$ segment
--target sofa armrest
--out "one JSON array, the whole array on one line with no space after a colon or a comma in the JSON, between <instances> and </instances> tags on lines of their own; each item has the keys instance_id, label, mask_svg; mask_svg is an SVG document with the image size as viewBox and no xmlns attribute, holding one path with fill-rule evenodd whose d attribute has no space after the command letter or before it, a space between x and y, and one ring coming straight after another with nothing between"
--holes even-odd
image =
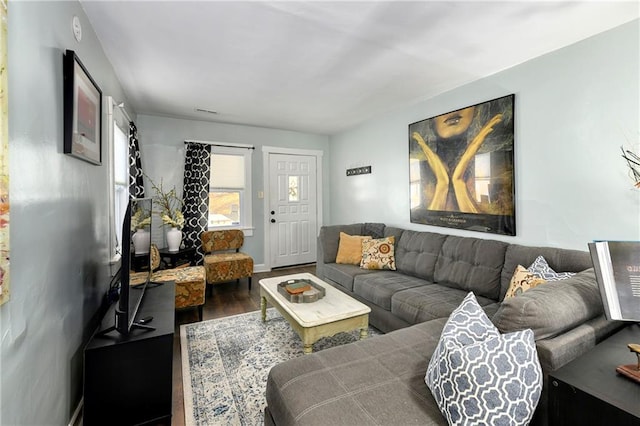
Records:
<instances>
[{"instance_id":1,"label":"sofa armrest","mask_svg":"<svg viewBox=\"0 0 640 426\"><path fill-rule=\"evenodd\" d=\"M539 340L536 343L539 360L544 371L548 373L554 371L580 356L609 336L626 325L624 322L614 321L609 321L602 315L586 322L558 336L551 338Z\"/></svg>"},{"instance_id":2,"label":"sofa armrest","mask_svg":"<svg viewBox=\"0 0 640 426\"><path fill-rule=\"evenodd\" d=\"M592 268L581 272L570 278L560 281L553 281L540 285L525 292L516 297L505 299L492 319L494 323L502 333L512 332L529 328L533 330L536 341L553 337L560 335L592 319L602 315L603 309L600 293Z\"/></svg>"}]
</instances>

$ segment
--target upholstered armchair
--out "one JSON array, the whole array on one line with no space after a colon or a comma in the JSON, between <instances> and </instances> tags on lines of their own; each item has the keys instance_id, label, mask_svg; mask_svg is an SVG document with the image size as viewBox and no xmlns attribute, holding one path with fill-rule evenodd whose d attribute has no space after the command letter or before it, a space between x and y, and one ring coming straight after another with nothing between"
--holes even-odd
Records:
<instances>
[{"instance_id":1,"label":"upholstered armchair","mask_svg":"<svg viewBox=\"0 0 640 426\"><path fill-rule=\"evenodd\" d=\"M152 243L151 250L151 257L152 269L151 282L167 282L171 281L175 282L175 309L190 308L197 308L200 322L203 318L203 307L205 303L206 275L204 266L193 266L179 267L171 269L158 270L160 263L160 256L159 251L156 245Z\"/></svg>"},{"instance_id":2,"label":"upholstered armchair","mask_svg":"<svg viewBox=\"0 0 640 426\"><path fill-rule=\"evenodd\" d=\"M219 231L206 231L201 234L202 248L205 255L203 260L206 271L207 284L214 284L248 278L248 288L251 289L253 269L254 263L252 257L239 251L244 242L244 233L240 230L221 230Z\"/></svg>"}]
</instances>

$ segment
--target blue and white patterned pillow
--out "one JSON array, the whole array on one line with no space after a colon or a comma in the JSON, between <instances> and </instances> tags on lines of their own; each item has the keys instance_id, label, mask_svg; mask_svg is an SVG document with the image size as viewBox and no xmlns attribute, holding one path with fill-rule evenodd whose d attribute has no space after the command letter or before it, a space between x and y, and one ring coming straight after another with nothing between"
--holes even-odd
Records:
<instances>
[{"instance_id":1,"label":"blue and white patterned pillow","mask_svg":"<svg viewBox=\"0 0 640 426\"><path fill-rule=\"evenodd\" d=\"M530 422L540 397L543 377L536 351L533 333L530 329L502 335L491 322L479 305L473 293L469 293L458 308L452 312L443 330L440 340L428 365L425 381L441 411L450 425L484 424L489 425L524 425Z\"/></svg>"},{"instance_id":2,"label":"blue and white patterned pillow","mask_svg":"<svg viewBox=\"0 0 640 426\"><path fill-rule=\"evenodd\" d=\"M528 271L540 277L547 281L558 281L563 280L575 275L575 273L569 272L563 272L559 273L554 271L548 264L546 260L543 256L538 256L534 262L527 268Z\"/></svg>"}]
</instances>

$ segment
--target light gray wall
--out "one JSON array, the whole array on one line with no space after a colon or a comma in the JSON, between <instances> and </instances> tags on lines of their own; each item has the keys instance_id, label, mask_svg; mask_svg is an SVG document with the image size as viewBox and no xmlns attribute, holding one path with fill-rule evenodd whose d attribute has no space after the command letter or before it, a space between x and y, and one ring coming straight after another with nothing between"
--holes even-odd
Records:
<instances>
[{"instance_id":1,"label":"light gray wall","mask_svg":"<svg viewBox=\"0 0 640 426\"><path fill-rule=\"evenodd\" d=\"M11 299L0 308L1 366L0 425L67 424L82 393L82 345L92 331L88 326L108 285L108 230L107 165L96 166L63 154L63 89L62 58L65 49L74 49L104 93L124 101L123 92L78 2L11 2L8 8L8 66L11 245ZM79 16L83 27L83 38L79 44L73 37L71 25L73 15ZM103 160L107 152L103 144Z\"/></svg>"},{"instance_id":2,"label":"light gray wall","mask_svg":"<svg viewBox=\"0 0 640 426\"><path fill-rule=\"evenodd\" d=\"M329 188L327 159L329 148L328 136L248 126L162 117L140 114L137 119L137 123L143 170L157 184L162 180L165 190L174 187L181 196L184 167L184 140L191 140L251 144L255 146L252 162L252 202L254 235L246 238L243 250L252 256L256 265L264 264L264 214L263 199L258 199L258 192L265 190L263 183L263 156L262 147L266 146L323 151L323 197L324 201L323 214L326 223L329 212ZM154 195L149 185L145 183L146 196Z\"/></svg>"},{"instance_id":3,"label":"light gray wall","mask_svg":"<svg viewBox=\"0 0 640 426\"><path fill-rule=\"evenodd\" d=\"M330 184L331 188L331 224L376 221L412 229L496 239L523 244L557 246L586 250L586 243L594 239L640 239L640 190L633 190L626 165L620 155L620 145L626 145L638 152L640 145L639 20L451 91L440 96L371 120L357 128L331 138ZM515 92L515 148L517 237L510 237L415 224L411 224L409 217L408 124ZM373 174L345 177L345 169L356 165L372 165Z\"/></svg>"}]
</instances>

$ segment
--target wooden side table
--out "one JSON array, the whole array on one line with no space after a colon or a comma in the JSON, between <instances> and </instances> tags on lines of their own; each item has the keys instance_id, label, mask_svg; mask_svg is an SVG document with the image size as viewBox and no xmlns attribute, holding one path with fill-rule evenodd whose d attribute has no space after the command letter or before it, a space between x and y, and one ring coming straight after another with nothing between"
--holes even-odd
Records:
<instances>
[{"instance_id":1,"label":"wooden side table","mask_svg":"<svg viewBox=\"0 0 640 426\"><path fill-rule=\"evenodd\" d=\"M549 374L549 425L640 425L640 385L625 377L616 373L616 366L623 364L633 364L637 362L635 355L627 347L627 343L640 343L640 324L632 324L597 345L591 350L556 371Z\"/></svg>"},{"instance_id":2,"label":"wooden side table","mask_svg":"<svg viewBox=\"0 0 640 426\"><path fill-rule=\"evenodd\" d=\"M177 251L169 251L168 248L163 248L159 249L160 256L162 269L167 268L174 268L181 264L188 263L193 266L195 263L196 247L187 247L189 248L184 248Z\"/></svg>"},{"instance_id":3,"label":"wooden side table","mask_svg":"<svg viewBox=\"0 0 640 426\"><path fill-rule=\"evenodd\" d=\"M132 258L132 262L131 267L135 272L148 271L150 267L149 262L150 262L149 253L145 253L143 254L135 254Z\"/></svg>"}]
</instances>

